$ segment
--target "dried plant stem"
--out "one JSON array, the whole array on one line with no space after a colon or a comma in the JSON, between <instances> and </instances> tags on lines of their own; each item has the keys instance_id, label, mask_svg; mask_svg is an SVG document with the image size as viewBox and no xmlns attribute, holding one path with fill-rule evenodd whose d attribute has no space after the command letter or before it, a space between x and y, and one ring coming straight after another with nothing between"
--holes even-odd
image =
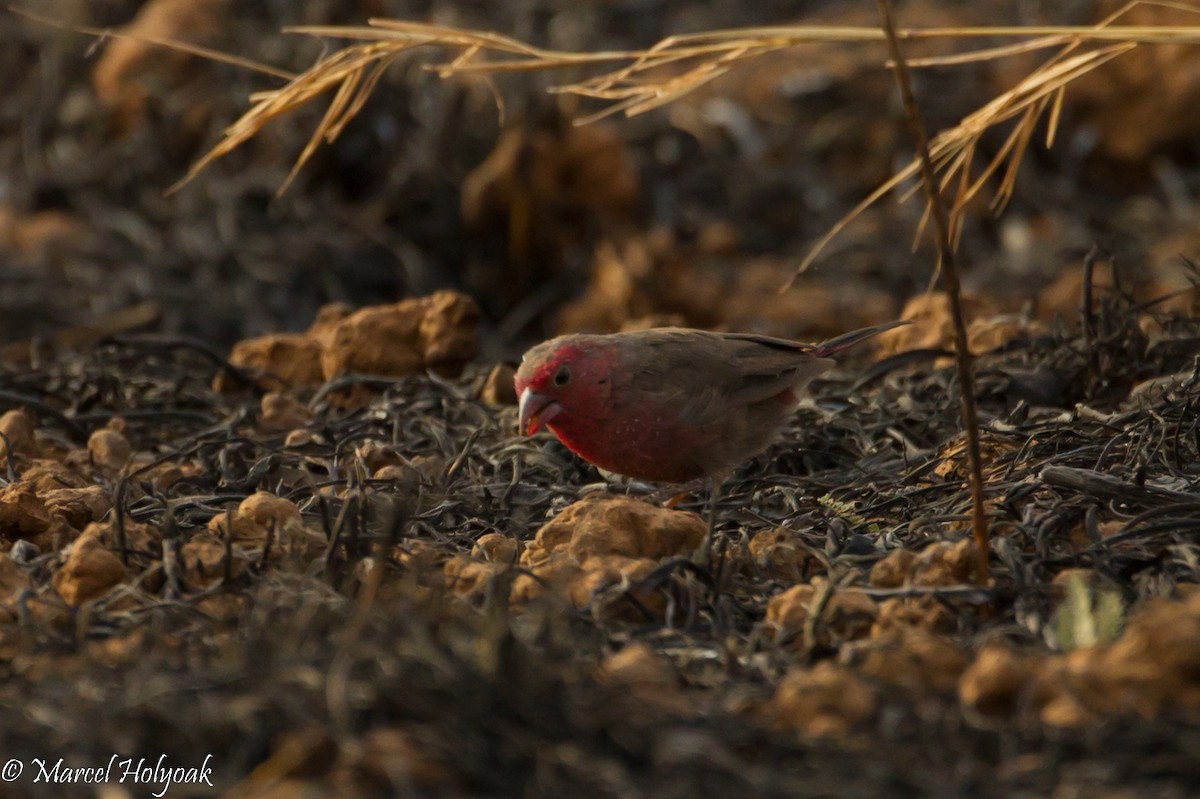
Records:
<instances>
[{"instance_id":1,"label":"dried plant stem","mask_svg":"<svg viewBox=\"0 0 1200 799\"><path fill-rule=\"evenodd\" d=\"M945 288L950 300L955 336L956 365L961 391L961 410L967 442L968 464L968 477L972 506L972 528L978 554L977 579L982 586L988 584L988 530L984 505L980 439L974 389L972 354L969 349L961 298L961 290L953 244L952 228L929 150L929 143L912 89L909 72L901 50L890 0L877 0L880 14L910 130L914 140L923 185L934 224L935 241Z\"/></svg>"}]
</instances>

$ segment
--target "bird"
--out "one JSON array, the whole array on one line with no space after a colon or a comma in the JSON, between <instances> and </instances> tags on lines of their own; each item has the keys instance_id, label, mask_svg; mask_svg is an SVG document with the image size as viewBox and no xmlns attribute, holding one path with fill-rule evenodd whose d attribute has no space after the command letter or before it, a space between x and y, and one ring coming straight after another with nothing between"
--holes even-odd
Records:
<instances>
[{"instance_id":1,"label":"bird","mask_svg":"<svg viewBox=\"0 0 1200 799\"><path fill-rule=\"evenodd\" d=\"M707 559L715 528L715 508L720 489L736 468L764 451L786 427L805 384L835 366L832 356L860 342L909 322L898 321L855 330L816 345L750 333L731 333L672 327L618 333L560 335L526 351L514 378L521 434L533 435L545 426L573 453L607 472L656 483L682 484L704 479L708 492L708 533L696 559Z\"/></svg>"}]
</instances>

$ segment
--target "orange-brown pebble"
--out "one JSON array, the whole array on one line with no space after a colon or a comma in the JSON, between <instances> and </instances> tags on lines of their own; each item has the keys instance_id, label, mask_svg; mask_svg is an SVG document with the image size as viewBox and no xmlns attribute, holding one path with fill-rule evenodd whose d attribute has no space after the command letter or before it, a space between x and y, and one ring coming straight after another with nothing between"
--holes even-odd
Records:
<instances>
[{"instance_id":1,"label":"orange-brown pebble","mask_svg":"<svg viewBox=\"0 0 1200 799\"><path fill-rule=\"evenodd\" d=\"M77 606L104 595L111 589L125 580L127 576L127 570L119 558L103 546L95 535L84 535L77 539L71 547L65 561L53 575L52 584L57 593L69 604Z\"/></svg>"},{"instance_id":2,"label":"orange-brown pebble","mask_svg":"<svg viewBox=\"0 0 1200 799\"><path fill-rule=\"evenodd\" d=\"M896 628L884 635L856 645L846 659L858 672L915 694L930 692L952 694L958 686L959 679L967 665L967 660L959 648L945 637L914 628Z\"/></svg>"},{"instance_id":3,"label":"orange-brown pebble","mask_svg":"<svg viewBox=\"0 0 1200 799\"><path fill-rule=\"evenodd\" d=\"M201 534L194 537L180 548L180 559L183 565L183 576L190 588L197 589L208 587L223 580L225 576L226 550L226 542L207 534ZM230 576L235 579L245 572L248 559L240 544L234 543L231 547L229 563Z\"/></svg>"},{"instance_id":4,"label":"orange-brown pebble","mask_svg":"<svg viewBox=\"0 0 1200 799\"><path fill-rule=\"evenodd\" d=\"M593 556L618 555L629 557L661 558L690 554L700 545L707 531L705 523L695 514L661 508L642 501L625 497L589 496L567 507L540 529L526 551L530 561L562 549L577 561L582 562Z\"/></svg>"},{"instance_id":5,"label":"orange-brown pebble","mask_svg":"<svg viewBox=\"0 0 1200 799\"><path fill-rule=\"evenodd\" d=\"M116 430L109 428L102 428L92 433L88 440L87 447L93 463L103 468L115 471L119 470L127 464L132 455L132 446L126 437Z\"/></svg>"},{"instance_id":6,"label":"orange-brown pebble","mask_svg":"<svg viewBox=\"0 0 1200 799\"><path fill-rule=\"evenodd\" d=\"M36 420L28 413L21 409L15 409L5 412L0 418L0 434L4 434L0 441L0 456L6 455L11 445L14 453L19 455L34 456L37 452L35 440Z\"/></svg>"},{"instance_id":7,"label":"orange-brown pebble","mask_svg":"<svg viewBox=\"0 0 1200 799\"><path fill-rule=\"evenodd\" d=\"M877 701L871 686L852 671L829 661L822 661L811 669L799 668L791 670L784 676L766 709L773 726L782 730L794 730L804 737L817 738L842 738L875 715Z\"/></svg>"},{"instance_id":8,"label":"orange-brown pebble","mask_svg":"<svg viewBox=\"0 0 1200 799\"><path fill-rule=\"evenodd\" d=\"M33 538L49 529L53 520L44 503L27 483L17 482L0 489L0 538L9 540Z\"/></svg>"},{"instance_id":9,"label":"orange-brown pebble","mask_svg":"<svg viewBox=\"0 0 1200 799\"><path fill-rule=\"evenodd\" d=\"M361 309L339 321L325 340L320 362L325 378L348 372L400 377L430 368L449 373L456 373L476 352L476 325L479 314L478 307L470 297L452 292L437 292L427 297L411 299L391 305L373 306Z\"/></svg>"},{"instance_id":10,"label":"orange-brown pebble","mask_svg":"<svg viewBox=\"0 0 1200 799\"><path fill-rule=\"evenodd\" d=\"M502 363L493 367L485 380L480 392L480 398L484 403L495 406L516 406L518 400L514 387L515 370L510 364Z\"/></svg>"},{"instance_id":11,"label":"orange-brown pebble","mask_svg":"<svg viewBox=\"0 0 1200 799\"><path fill-rule=\"evenodd\" d=\"M461 597L482 598L496 576L508 568L507 564L479 560L466 555L458 555L445 562L443 569L446 587Z\"/></svg>"},{"instance_id":12,"label":"orange-brown pebble","mask_svg":"<svg viewBox=\"0 0 1200 799\"><path fill-rule=\"evenodd\" d=\"M805 579L816 565L816 561L799 543L795 532L783 527L759 531L749 541L749 552L756 566L767 572L768 576L778 579L793 581Z\"/></svg>"},{"instance_id":13,"label":"orange-brown pebble","mask_svg":"<svg viewBox=\"0 0 1200 799\"><path fill-rule=\"evenodd\" d=\"M302 516L297 506L289 500L266 491L259 491L244 499L238 506L237 513L254 521L265 528L270 528L273 524L277 530L293 530L303 526Z\"/></svg>"},{"instance_id":14,"label":"orange-brown pebble","mask_svg":"<svg viewBox=\"0 0 1200 799\"><path fill-rule=\"evenodd\" d=\"M229 358L230 363L258 376L262 384L276 390L321 384L325 379L320 366L321 344L305 335L274 333L255 338L243 340L234 345ZM224 390L239 384L220 373L215 383L218 390Z\"/></svg>"},{"instance_id":15,"label":"orange-brown pebble","mask_svg":"<svg viewBox=\"0 0 1200 799\"><path fill-rule=\"evenodd\" d=\"M906 583L911 568L917 557L915 553L898 547L873 565L869 574L869 581L872 586L883 588L896 588L901 587Z\"/></svg>"},{"instance_id":16,"label":"orange-brown pebble","mask_svg":"<svg viewBox=\"0 0 1200 799\"><path fill-rule=\"evenodd\" d=\"M818 628L819 642L828 646L839 642L859 639L869 635L879 609L874 601L859 589L841 589L828 596L821 611L821 622ZM825 593L826 583L822 578L814 578L811 584L799 584L772 598L767 605L765 622L768 631L778 640L803 632L818 600Z\"/></svg>"},{"instance_id":17,"label":"orange-brown pebble","mask_svg":"<svg viewBox=\"0 0 1200 799\"><path fill-rule=\"evenodd\" d=\"M964 671L959 681L959 700L963 707L980 717L988 719L1005 719L1014 717L1021 707L1022 697L1029 691L1031 680L1037 664L1036 660L1018 653L1002 643L990 643L981 648L974 660Z\"/></svg>"},{"instance_id":18,"label":"orange-brown pebble","mask_svg":"<svg viewBox=\"0 0 1200 799\"><path fill-rule=\"evenodd\" d=\"M912 565L910 572L912 584L920 586L949 586L970 583L976 561L975 550L972 539L962 539L956 543L938 542L929 545L923 549Z\"/></svg>"},{"instance_id":19,"label":"orange-brown pebble","mask_svg":"<svg viewBox=\"0 0 1200 799\"><path fill-rule=\"evenodd\" d=\"M515 562L518 548L517 541L509 536L498 533L487 533L476 540L472 548L472 555L478 559L507 564Z\"/></svg>"},{"instance_id":20,"label":"orange-brown pebble","mask_svg":"<svg viewBox=\"0 0 1200 799\"><path fill-rule=\"evenodd\" d=\"M312 414L305 405L290 395L279 392L267 392L260 402L260 424L265 430L282 432L304 427L312 420Z\"/></svg>"},{"instance_id":21,"label":"orange-brown pebble","mask_svg":"<svg viewBox=\"0 0 1200 799\"><path fill-rule=\"evenodd\" d=\"M236 542L253 548L265 545L269 535L267 528L251 518L237 513L222 513L210 519L207 526L208 531L215 537L222 540L232 534L232 540Z\"/></svg>"},{"instance_id":22,"label":"orange-brown pebble","mask_svg":"<svg viewBox=\"0 0 1200 799\"><path fill-rule=\"evenodd\" d=\"M82 531L89 523L100 520L111 508L113 503L111 498L101 486L94 485L80 488L60 488L43 492L40 496L49 514L60 519L74 529Z\"/></svg>"}]
</instances>

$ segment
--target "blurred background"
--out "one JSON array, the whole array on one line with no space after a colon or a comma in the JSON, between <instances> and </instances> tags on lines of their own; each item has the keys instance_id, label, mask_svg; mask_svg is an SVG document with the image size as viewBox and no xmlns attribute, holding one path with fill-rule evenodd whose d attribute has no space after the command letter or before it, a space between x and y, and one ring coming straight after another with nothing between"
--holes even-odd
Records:
<instances>
[{"instance_id":1,"label":"blurred background","mask_svg":"<svg viewBox=\"0 0 1200 799\"><path fill-rule=\"evenodd\" d=\"M481 344L485 358L513 357L531 341L566 330L608 331L665 322L817 338L893 317L929 283L933 258L928 247L911 248L921 204L885 201L859 218L788 292L778 292L809 247L857 202L907 162L912 149L880 48L817 46L759 60L657 112L577 127L569 119L598 107L546 94L548 86L586 76L573 71L441 80L424 69L440 54L418 51L389 70L363 113L332 146L322 147L286 194L275 196L325 108L320 103L271 124L258 137L169 197L165 193L247 107L251 93L280 85L280 79L142 44L99 40L4 12L0 21L0 241L0 340L9 361L113 332L139 328L194 336L221 347L263 332L304 329L324 303L374 304L450 287L473 295L482 307ZM1082 255L1095 244L1111 256L1116 276L1102 270L1100 281L1145 298L1190 286L1188 260L1200 252L1197 212L1200 62L1186 47L1145 47L1075 84L1068 93L1058 140L1052 151L1035 144L1021 171L1012 205L999 219L980 201L967 223L961 254L973 309L1070 324L1078 304ZM497 31L546 47L579 50L645 47L670 34L740 26L800 23L875 25L874 3L523 0L504 4L458 0L269 0L253 4L208 0L41 0L30 9L66 24L108 27L142 37L186 40L289 70L301 70L339 43L279 32L287 24L358 24L376 15ZM984 64L919 71L916 86L931 131L953 124L1010 86L1037 63L1035 55ZM1091 24L1118 6L1099 2L985 4L922 0L897 4L901 25ZM1145 8L1125 18L1130 24L1196 23L1181 11ZM994 153L1006 130L985 141ZM1190 293L1171 300L1189 310ZM950 52L945 42L921 52Z\"/></svg>"}]
</instances>

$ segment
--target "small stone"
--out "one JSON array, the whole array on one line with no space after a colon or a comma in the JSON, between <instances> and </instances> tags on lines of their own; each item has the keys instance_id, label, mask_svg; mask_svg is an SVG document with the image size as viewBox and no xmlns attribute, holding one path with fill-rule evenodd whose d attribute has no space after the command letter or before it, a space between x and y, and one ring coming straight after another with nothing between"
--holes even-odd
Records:
<instances>
[{"instance_id":1,"label":"small stone","mask_svg":"<svg viewBox=\"0 0 1200 799\"><path fill-rule=\"evenodd\" d=\"M903 586L907 580L911 568L917 556L908 550L898 548L891 551L882 559L874 564L870 570L869 581L872 586L883 588L898 588Z\"/></svg>"},{"instance_id":2,"label":"small stone","mask_svg":"<svg viewBox=\"0 0 1200 799\"><path fill-rule=\"evenodd\" d=\"M965 709L985 719L1006 719L1014 717L1020 708L1023 693L1027 691L1036 663L1033 659L1020 655L1007 646L999 643L986 644L980 651L975 659L962 673L958 686L959 701Z\"/></svg>"},{"instance_id":3,"label":"small stone","mask_svg":"<svg viewBox=\"0 0 1200 799\"><path fill-rule=\"evenodd\" d=\"M492 406L515 406L518 402L514 384L515 370L511 365L504 363L495 365L488 375L481 389L480 396L481 401Z\"/></svg>"},{"instance_id":4,"label":"small stone","mask_svg":"<svg viewBox=\"0 0 1200 799\"><path fill-rule=\"evenodd\" d=\"M44 503L27 483L20 482L11 484L0 490L0 538L10 540L32 538L47 531L51 527L53 520Z\"/></svg>"},{"instance_id":5,"label":"small stone","mask_svg":"<svg viewBox=\"0 0 1200 799\"><path fill-rule=\"evenodd\" d=\"M60 519L75 530L81 531L89 524L102 518L111 508L113 503L107 492L100 486L94 485L81 488L61 488L43 492L40 496L49 514Z\"/></svg>"},{"instance_id":6,"label":"small stone","mask_svg":"<svg viewBox=\"0 0 1200 799\"><path fill-rule=\"evenodd\" d=\"M95 535L83 535L73 543L65 561L52 577L52 585L57 592L68 604L77 606L100 597L127 578L127 570L119 558L103 546Z\"/></svg>"},{"instance_id":7,"label":"small stone","mask_svg":"<svg viewBox=\"0 0 1200 799\"><path fill-rule=\"evenodd\" d=\"M817 566L818 561L801 546L794 531L782 527L771 530L757 532L749 541L749 552L756 565L773 578L791 581L803 580L809 576L809 572Z\"/></svg>"},{"instance_id":8,"label":"small stone","mask_svg":"<svg viewBox=\"0 0 1200 799\"><path fill-rule=\"evenodd\" d=\"M946 638L912 627L904 627L892 630L880 637L858 644L846 654L845 663L854 667L859 673L917 695L929 693L952 694L956 691L960 677L967 665L966 659L959 648Z\"/></svg>"},{"instance_id":9,"label":"small stone","mask_svg":"<svg viewBox=\"0 0 1200 799\"><path fill-rule=\"evenodd\" d=\"M476 540L472 550L472 556L482 560L508 564L516 562L518 545L516 540L500 533L487 533Z\"/></svg>"},{"instance_id":10,"label":"small stone","mask_svg":"<svg viewBox=\"0 0 1200 799\"><path fill-rule=\"evenodd\" d=\"M541 528L527 549L528 562L562 548L578 562L582 563L592 556L617 555L658 559L689 554L701 545L708 527L696 514L661 508L642 501L625 497L589 496L569 506Z\"/></svg>"},{"instance_id":11,"label":"small stone","mask_svg":"<svg viewBox=\"0 0 1200 799\"><path fill-rule=\"evenodd\" d=\"M260 424L265 430L282 432L304 427L312 420L312 414L307 407L291 396L280 392L269 392L263 396L260 405Z\"/></svg>"},{"instance_id":12,"label":"small stone","mask_svg":"<svg viewBox=\"0 0 1200 799\"><path fill-rule=\"evenodd\" d=\"M233 348L229 357L229 362L258 376L262 384L277 391L295 387L318 385L325 380L320 366L321 346L319 342L304 335L277 333L240 341ZM240 382L220 373L214 384L217 390L223 391L238 387Z\"/></svg>"},{"instance_id":13,"label":"small stone","mask_svg":"<svg viewBox=\"0 0 1200 799\"><path fill-rule=\"evenodd\" d=\"M363 308L341 319L325 338L320 364L326 378L350 372L397 377L405 376L429 368L453 374L476 354L475 328L480 312L472 298L452 292L438 292L427 297L406 300L395 304Z\"/></svg>"},{"instance_id":14,"label":"small stone","mask_svg":"<svg viewBox=\"0 0 1200 799\"><path fill-rule=\"evenodd\" d=\"M976 561L974 542L968 537L955 543L945 542L936 542L925 547L913 563L910 570L910 580L913 585L924 586L951 586L971 583Z\"/></svg>"},{"instance_id":15,"label":"small stone","mask_svg":"<svg viewBox=\"0 0 1200 799\"><path fill-rule=\"evenodd\" d=\"M263 547L268 539L268 529L252 518L236 513L223 513L211 518L208 523L207 528L210 534L219 539L223 540L229 536L230 524L232 519L232 541L253 548Z\"/></svg>"},{"instance_id":16,"label":"small stone","mask_svg":"<svg viewBox=\"0 0 1200 799\"><path fill-rule=\"evenodd\" d=\"M181 547L180 556L183 566L183 576L190 587L201 589L209 587L223 580L225 576L226 545L224 541L209 535L197 535ZM231 545L230 577L235 580L245 572L248 558L239 544L235 543Z\"/></svg>"},{"instance_id":17,"label":"small stone","mask_svg":"<svg viewBox=\"0 0 1200 799\"><path fill-rule=\"evenodd\" d=\"M304 526L302 516L296 505L289 500L266 491L259 491L243 500L238 507L237 513L254 521L266 529L274 525L277 531L291 531Z\"/></svg>"},{"instance_id":18,"label":"small stone","mask_svg":"<svg viewBox=\"0 0 1200 799\"><path fill-rule=\"evenodd\" d=\"M877 701L872 687L852 671L829 661L823 661L810 669L799 668L789 671L781 681L766 709L773 726L781 730L794 730L804 737L815 738L843 738L876 713Z\"/></svg>"},{"instance_id":19,"label":"small stone","mask_svg":"<svg viewBox=\"0 0 1200 799\"><path fill-rule=\"evenodd\" d=\"M6 411L0 418L0 434L4 434L0 441L0 457L8 454L10 444L15 455L35 456L38 450L35 439L36 421L29 413L20 409Z\"/></svg>"},{"instance_id":20,"label":"small stone","mask_svg":"<svg viewBox=\"0 0 1200 799\"><path fill-rule=\"evenodd\" d=\"M132 448L127 438L118 431L108 428L102 428L94 432L89 438L87 447L92 460L97 466L114 471L118 471L126 465L132 456Z\"/></svg>"},{"instance_id":21,"label":"small stone","mask_svg":"<svg viewBox=\"0 0 1200 799\"><path fill-rule=\"evenodd\" d=\"M821 622L817 628L819 645L833 648L842 642L860 639L869 635L878 613L878 608L874 601L859 589L848 588L836 591L827 599L821 612ZM823 578L814 578L811 584L799 584L768 600L765 621L767 628L777 640L803 633L820 594L824 593L826 584Z\"/></svg>"},{"instance_id":22,"label":"small stone","mask_svg":"<svg viewBox=\"0 0 1200 799\"><path fill-rule=\"evenodd\" d=\"M508 569L508 565L474 559L468 556L460 555L449 559L443 566L446 587L460 597L478 600L482 600L486 595L496 576Z\"/></svg>"}]
</instances>

